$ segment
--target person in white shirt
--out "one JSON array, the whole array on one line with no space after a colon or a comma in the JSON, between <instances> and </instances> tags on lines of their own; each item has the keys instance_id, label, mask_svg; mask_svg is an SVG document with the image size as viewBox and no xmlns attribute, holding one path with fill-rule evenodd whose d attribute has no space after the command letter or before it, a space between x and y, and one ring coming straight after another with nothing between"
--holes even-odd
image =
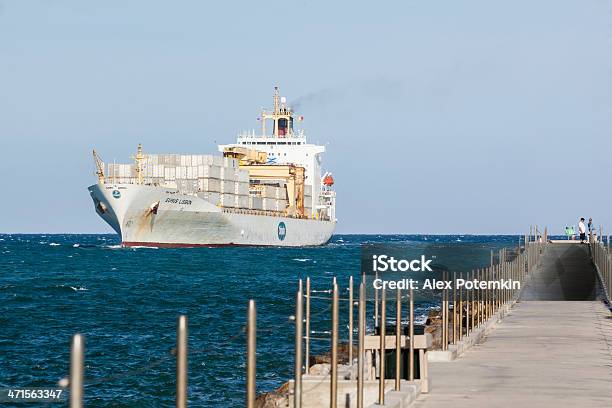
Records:
<instances>
[{"instance_id":1,"label":"person in white shirt","mask_svg":"<svg viewBox=\"0 0 612 408\"><path fill-rule=\"evenodd\" d=\"M578 223L578 228L580 236L580 243L584 243L586 240L586 227L584 222L585 220L584 218L580 218L579 225Z\"/></svg>"}]
</instances>

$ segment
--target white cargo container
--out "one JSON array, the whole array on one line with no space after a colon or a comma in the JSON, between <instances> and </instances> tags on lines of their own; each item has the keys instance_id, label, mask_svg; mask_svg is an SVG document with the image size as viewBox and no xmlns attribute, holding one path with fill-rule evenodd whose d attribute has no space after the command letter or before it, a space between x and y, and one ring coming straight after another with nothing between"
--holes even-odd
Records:
<instances>
[{"instance_id":1,"label":"white cargo container","mask_svg":"<svg viewBox=\"0 0 612 408\"><path fill-rule=\"evenodd\" d=\"M280 198L284 198L284 196L281 196L281 188L276 186L268 185L263 185L262 188L262 197L267 198L275 199Z\"/></svg>"},{"instance_id":2,"label":"white cargo container","mask_svg":"<svg viewBox=\"0 0 612 408\"><path fill-rule=\"evenodd\" d=\"M232 181L236 181L237 180L236 169L229 167L221 167L220 170L220 178L224 180Z\"/></svg>"},{"instance_id":3,"label":"white cargo container","mask_svg":"<svg viewBox=\"0 0 612 408\"><path fill-rule=\"evenodd\" d=\"M276 200L275 203L276 207L276 211L284 212L287 208L287 201L285 200Z\"/></svg>"},{"instance_id":4,"label":"white cargo container","mask_svg":"<svg viewBox=\"0 0 612 408\"><path fill-rule=\"evenodd\" d=\"M224 160L223 162L223 157L219 156L213 156L212 159L212 165L219 166L219 167L223 166Z\"/></svg>"},{"instance_id":5,"label":"white cargo container","mask_svg":"<svg viewBox=\"0 0 612 408\"><path fill-rule=\"evenodd\" d=\"M234 193L238 195L245 195L245 196L249 194L249 183L239 182L235 182L235 188Z\"/></svg>"},{"instance_id":6,"label":"white cargo container","mask_svg":"<svg viewBox=\"0 0 612 408\"><path fill-rule=\"evenodd\" d=\"M221 198L221 205L224 207L235 208L236 206L236 199L234 194L222 193L220 194Z\"/></svg>"},{"instance_id":7,"label":"white cargo container","mask_svg":"<svg viewBox=\"0 0 612 408\"><path fill-rule=\"evenodd\" d=\"M254 210L262 210L264 209L263 198L259 197L251 196L249 196L249 208L250 208Z\"/></svg>"},{"instance_id":8,"label":"white cargo container","mask_svg":"<svg viewBox=\"0 0 612 408\"><path fill-rule=\"evenodd\" d=\"M236 183L234 181L222 180L221 181L221 192L224 193L231 194L235 194L236 189L235 186Z\"/></svg>"},{"instance_id":9,"label":"white cargo container","mask_svg":"<svg viewBox=\"0 0 612 408\"><path fill-rule=\"evenodd\" d=\"M202 191L217 192L221 192L221 182L219 179L211 178L200 178L198 179L199 185L199 190Z\"/></svg>"},{"instance_id":10,"label":"white cargo container","mask_svg":"<svg viewBox=\"0 0 612 408\"><path fill-rule=\"evenodd\" d=\"M185 166L179 166L181 167L176 167L176 179L187 179L187 167Z\"/></svg>"},{"instance_id":11,"label":"white cargo container","mask_svg":"<svg viewBox=\"0 0 612 408\"><path fill-rule=\"evenodd\" d=\"M244 182L248 183L249 181L249 172L246 170L244 170L238 169L236 173L236 180L240 182Z\"/></svg>"},{"instance_id":12,"label":"white cargo container","mask_svg":"<svg viewBox=\"0 0 612 408\"><path fill-rule=\"evenodd\" d=\"M312 208L312 198L311 196L307 196L305 197L304 198L304 206L307 207Z\"/></svg>"},{"instance_id":13,"label":"white cargo container","mask_svg":"<svg viewBox=\"0 0 612 408\"><path fill-rule=\"evenodd\" d=\"M214 166L206 164L207 165L199 165L198 168L198 177L215 178L220 179L221 177L221 167L217 166Z\"/></svg>"},{"instance_id":14,"label":"white cargo container","mask_svg":"<svg viewBox=\"0 0 612 408\"><path fill-rule=\"evenodd\" d=\"M195 194L198 190L198 180L196 179L182 179L180 180L176 180L178 190L182 193L187 194Z\"/></svg>"},{"instance_id":15,"label":"white cargo container","mask_svg":"<svg viewBox=\"0 0 612 408\"><path fill-rule=\"evenodd\" d=\"M224 167L228 167L237 168L238 166L238 160L234 158L224 157L223 160L223 165Z\"/></svg>"},{"instance_id":16,"label":"white cargo container","mask_svg":"<svg viewBox=\"0 0 612 408\"><path fill-rule=\"evenodd\" d=\"M176 169L173 167L165 167L164 172L164 176L165 180L174 180L176 177Z\"/></svg>"},{"instance_id":17,"label":"white cargo container","mask_svg":"<svg viewBox=\"0 0 612 408\"><path fill-rule=\"evenodd\" d=\"M144 161L145 165L146 166L150 166L154 165L159 164L159 159L158 155L147 155Z\"/></svg>"},{"instance_id":18,"label":"white cargo container","mask_svg":"<svg viewBox=\"0 0 612 408\"><path fill-rule=\"evenodd\" d=\"M235 195L235 206L238 208L249 208L249 197L246 195Z\"/></svg>"}]
</instances>

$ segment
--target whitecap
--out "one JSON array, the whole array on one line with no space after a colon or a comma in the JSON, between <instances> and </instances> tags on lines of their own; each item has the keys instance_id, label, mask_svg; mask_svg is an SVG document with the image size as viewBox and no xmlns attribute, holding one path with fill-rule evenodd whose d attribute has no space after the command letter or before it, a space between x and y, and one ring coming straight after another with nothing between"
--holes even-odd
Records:
<instances>
[{"instance_id":1,"label":"whitecap","mask_svg":"<svg viewBox=\"0 0 612 408\"><path fill-rule=\"evenodd\" d=\"M53 242L48 245L50 246L60 246L60 244L59 243L55 243Z\"/></svg>"},{"instance_id":2,"label":"whitecap","mask_svg":"<svg viewBox=\"0 0 612 408\"><path fill-rule=\"evenodd\" d=\"M80 244L76 243L72 245L75 249L76 248L80 247Z\"/></svg>"},{"instance_id":3,"label":"whitecap","mask_svg":"<svg viewBox=\"0 0 612 408\"><path fill-rule=\"evenodd\" d=\"M69 286L72 290L77 291L88 291L88 289L84 287L81 286L77 287Z\"/></svg>"},{"instance_id":4,"label":"whitecap","mask_svg":"<svg viewBox=\"0 0 612 408\"><path fill-rule=\"evenodd\" d=\"M118 249L122 248L121 245L109 245L105 247L108 247L106 248L113 249Z\"/></svg>"},{"instance_id":5,"label":"whitecap","mask_svg":"<svg viewBox=\"0 0 612 408\"><path fill-rule=\"evenodd\" d=\"M306 262L312 260L308 258L295 258L292 260L300 262Z\"/></svg>"}]
</instances>

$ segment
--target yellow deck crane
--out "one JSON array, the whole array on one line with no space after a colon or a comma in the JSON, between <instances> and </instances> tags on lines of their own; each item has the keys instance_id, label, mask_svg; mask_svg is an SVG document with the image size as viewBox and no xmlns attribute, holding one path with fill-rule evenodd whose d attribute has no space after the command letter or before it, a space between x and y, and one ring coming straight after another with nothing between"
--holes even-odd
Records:
<instances>
[{"instance_id":1,"label":"yellow deck crane","mask_svg":"<svg viewBox=\"0 0 612 408\"><path fill-rule=\"evenodd\" d=\"M104 164L103 162L97 153L94 148L93 152L93 157L96 168L96 174L98 177L98 181L101 185L105 183Z\"/></svg>"},{"instance_id":2,"label":"yellow deck crane","mask_svg":"<svg viewBox=\"0 0 612 408\"><path fill-rule=\"evenodd\" d=\"M240 147L230 147L225 149L224 153L224 157L230 157L238 159L240 168L249 171L249 178L252 179L266 181L281 181L286 182L288 198L288 206L286 210L287 215L294 217L301 218L305 218L304 203L304 191L305 171L304 167L287 164L281 164L277 165L269 164L265 164L267 160L267 153Z\"/></svg>"}]
</instances>

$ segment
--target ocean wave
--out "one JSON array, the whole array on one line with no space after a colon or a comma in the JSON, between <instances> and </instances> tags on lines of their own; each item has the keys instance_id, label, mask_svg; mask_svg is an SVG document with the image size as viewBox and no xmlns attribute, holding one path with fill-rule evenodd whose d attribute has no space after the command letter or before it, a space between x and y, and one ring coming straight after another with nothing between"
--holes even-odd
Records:
<instances>
[{"instance_id":1,"label":"ocean wave","mask_svg":"<svg viewBox=\"0 0 612 408\"><path fill-rule=\"evenodd\" d=\"M76 248L80 247L80 244L76 243L71 246L75 248Z\"/></svg>"},{"instance_id":2,"label":"ocean wave","mask_svg":"<svg viewBox=\"0 0 612 408\"><path fill-rule=\"evenodd\" d=\"M106 248L111 249L120 249L123 247L119 244L115 245L109 245L105 246Z\"/></svg>"},{"instance_id":3,"label":"ocean wave","mask_svg":"<svg viewBox=\"0 0 612 408\"><path fill-rule=\"evenodd\" d=\"M56 285L57 288L60 288L71 289L71 290L76 292L81 291L86 291L90 290L83 286L79 286L63 285Z\"/></svg>"},{"instance_id":4,"label":"ocean wave","mask_svg":"<svg viewBox=\"0 0 612 408\"><path fill-rule=\"evenodd\" d=\"M312 260L309 258L295 258L292 260L299 262L306 262Z\"/></svg>"},{"instance_id":5,"label":"ocean wave","mask_svg":"<svg viewBox=\"0 0 612 408\"><path fill-rule=\"evenodd\" d=\"M60 246L61 244L53 242L49 243L49 246Z\"/></svg>"}]
</instances>

